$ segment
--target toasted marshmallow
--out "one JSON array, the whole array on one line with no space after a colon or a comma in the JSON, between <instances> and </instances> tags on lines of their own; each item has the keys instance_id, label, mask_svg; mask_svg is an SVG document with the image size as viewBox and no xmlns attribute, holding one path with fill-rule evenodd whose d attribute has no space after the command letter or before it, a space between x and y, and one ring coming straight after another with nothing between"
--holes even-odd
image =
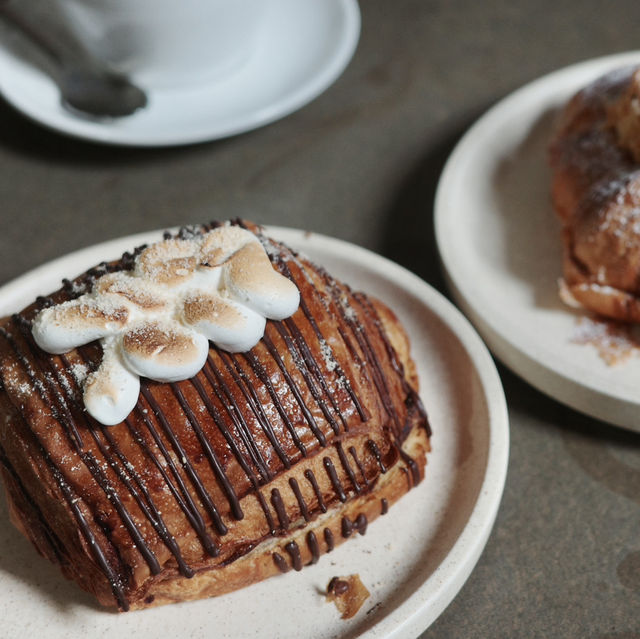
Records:
<instances>
[{"instance_id":1,"label":"toasted marshmallow","mask_svg":"<svg viewBox=\"0 0 640 639\"><path fill-rule=\"evenodd\" d=\"M154 244L141 252L136 261L134 273L143 279L170 286L178 286L193 276L199 261L199 248L196 242L187 240L181 240L176 238L162 241Z\"/></svg>"},{"instance_id":2,"label":"toasted marshmallow","mask_svg":"<svg viewBox=\"0 0 640 639\"><path fill-rule=\"evenodd\" d=\"M105 353L99 369L89 376L85 382L83 400L88 413L99 422L105 425L114 425L123 421L135 407L138 399L140 383L138 375L130 371L123 363L114 342L104 349Z\"/></svg>"},{"instance_id":3,"label":"toasted marshmallow","mask_svg":"<svg viewBox=\"0 0 640 639\"><path fill-rule=\"evenodd\" d=\"M195 293L185 299L183 310L184 321L219 347L230 352L242 352L247 351L257 344L264 334L266 321L265 317L238 303L220 297L203 293Z\"/></svg>"},{"instance_id":4,"label":"toasted marshmallow","mask_svg":"<svg viewBox=\"0 0 640 639\"><path fill-rule=\"evenodd\" d=\"M87 380L85 386L85 404L89 413L104 425L122 421L135 405L139 391L139 375L161 382L177 381L194 377L206 362L210 341L220 348L234 353L250 350L263 336L267 319L281 320L293 314L299 306L299 292L294 284L275 270L259 240L250 232L239 227L228 225L189 239L168 239L149 246L138 255L133 270L107 274L96 280L91 292L71 301L45 309L34 319L33 337L43 350L58 354L100 338L104 353L102 365Z\"/></svg>"},{"instance_id":5,"label":"toasted marshmallow","mask_svg":"<svg viewBox=\"0 0 640 639\"><path fill-rule=\"evenodd\" d=\"M169 302L166 292L160 287L142 278L138 277L127 271L120 271L102 276L96 281L92 294L96 296L103 296L109 298L118 299L120 303L129 307L132 312L159 313L167 311Z\"/></svg>"},{"instance_id":6,"label":"toasted marshmallow","mask_svg":"<svg viewBox=\"0 0 640 639\"><path fill-rule=\"evenodd\" d=\"M204 365L209 351L208 339L198 332L181 327L177 322L165 323L154 322L141 324L124 334L122 338L122 353L124 362L131 371L159 382L172 382L190 378L196 375Z\"/></svg>"},{"instance_id":7,"label":"toasted marshmallow","mask_svg":"<svg viewBox=\"0 0 640 639\"><path fill-rule=\"evenodd\" d=\"M280 320L292 315L299 306L299 292L295 284L274 270L269 259L260 243L256 241L248 243L233 255L222 267L222 280L224 288L233 299L269 319Z\"/></svg>"},{"instance_id":8,"label":"toasted marshmallow","mask_svg":"<svg viewBox=\"0 0 640 639\"><path fill-rule=\"evenodd\" d=\"M126 325L129 317L128 310L123 306L115 306L109 309L102 307L92 299L88 299L83 297L54 306L45 309L35 317L32 327L32 334L39 347L48 352L56 354L64 353L76 347L115 333Z\"/></svg>"}]
</instances>

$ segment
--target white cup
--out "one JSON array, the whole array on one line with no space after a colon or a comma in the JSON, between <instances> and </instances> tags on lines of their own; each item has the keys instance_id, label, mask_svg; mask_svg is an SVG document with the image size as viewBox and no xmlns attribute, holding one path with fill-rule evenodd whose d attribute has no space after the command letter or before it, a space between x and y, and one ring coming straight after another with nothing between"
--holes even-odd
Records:
<instances>
[{"instance_id":1,"label":"white cup","mask_svg":"<svg viewBox=\"0 0 640 639\"><path fill-rule=\"evenodd\" d=\"M142 87L149 89L172 89L198 86L218 80L240 69L255 53L264 23L267 0L49 0L57 8L74 36L90 55L114 70L128 75Z\"/></svg>"}]
</instances>

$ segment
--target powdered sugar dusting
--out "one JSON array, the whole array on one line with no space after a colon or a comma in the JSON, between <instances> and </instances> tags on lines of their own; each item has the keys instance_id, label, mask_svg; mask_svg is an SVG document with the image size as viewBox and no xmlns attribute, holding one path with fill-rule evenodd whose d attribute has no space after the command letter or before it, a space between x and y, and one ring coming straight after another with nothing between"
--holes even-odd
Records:
<instances>
[{"instance_id":1,"label":"powdered sugar dusting","mask_svg":"<svg viewBox=\"0 0 640 639\"><path fill-rule=\"evenodd\" d=\"M330 345L324 339L320 339L320 350L327 370L330 372L334 371L338 366L338 364L334 357L334 355Z\"/></svg>"},{"instance_id":2,"label":"powdered sugar dusting","mask_svg":"<svg viewBox=\"0 0 640 639\"><path fill-rule=\"evenodd\" d=\"M598 354L605 363L610 366L619 364L629 359L640 355L640 327L604 319L589 317L579 317L576 322L570 341L577 344L591 345L597 350Z\"/></svg>"},{"instance_id":3,"label":"powdered sugar dusting","mask_svg":"<svg viewBox=\"0 0 640 639\"><path fill-rule=\"evenodd\" d=\"M71 365L71 372L74 378L79 385L82 385L86 379L86 378L89 373L89 369L87 365L80 363L75 364Z\"/></svg>"}]
</instances>

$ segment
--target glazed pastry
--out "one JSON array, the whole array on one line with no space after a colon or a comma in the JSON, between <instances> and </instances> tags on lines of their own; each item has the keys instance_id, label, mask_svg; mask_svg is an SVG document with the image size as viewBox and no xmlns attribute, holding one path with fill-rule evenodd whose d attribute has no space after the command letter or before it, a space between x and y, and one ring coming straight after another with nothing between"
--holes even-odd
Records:
<instances>
[{"instance_id":1,"label":"glazed pastry","mask_svg":"<svg viewBox=\"0 0 640 639\"><path fill-rule=\"evenodd\" d=\"M378 301L351 290L305 258L265 236L258 226L237 222L181 230L180 234L95 268L1 323L0 334L0 460L12 521L43 555L103 604L125 610L218 595L313 562L351 536L365 533L369 523L423 478L431 430L416 390L418 383L405 332L391 310Z\"/></svg>"},{"instance_id":2,"label":"glazed pastry","mask_svg":"<svg viewBox=\"0 0 640 639\"><path fill-rule=\"evenodd\" d=\"M614 319L636 322L640 321L640 69L626 68L610 73L586 87L573 97L563 111L550 150L553 204L563 224L564 258L564 281L561 286L562 297L569 303Z\"/></svg>"}]
</instances>

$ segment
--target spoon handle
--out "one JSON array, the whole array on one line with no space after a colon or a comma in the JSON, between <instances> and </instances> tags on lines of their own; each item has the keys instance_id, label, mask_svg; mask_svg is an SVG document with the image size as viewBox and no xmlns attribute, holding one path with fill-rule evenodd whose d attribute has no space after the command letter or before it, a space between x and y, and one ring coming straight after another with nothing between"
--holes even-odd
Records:
<instances>
[{"instance_id":1,"label":"spoon handle","mask_svg":"<svg viewBox=\"0 0 640 639\"><path fill-rule=\"evenodd\" d=\"M15 28L51 60L59 66L63 64L65 58L63 49L55 39L48 34L42 29L35 27L31 21L24 17L23 13L15 8L12 4L11 0L0 0L0 19L2 19L10 26Z\"/></svg>"},{"instance_id":2,"label":"spoon handle","mask_svg":"<svg viewBox=\"0 0 640 639\"><path fill-rule=\"evenodd\" d=\"M81 50L73 51L73 38L64 37L58 41L51 32L41 28L11 5L10 0L0 0L0 19L16 29L52 63L55 68L47 70L59 89L62 105L76 114L80 113L94 118L127 116L146 106L148 101L145 92L120 73L113 72Z\"/></svg>"}]
</instances>

